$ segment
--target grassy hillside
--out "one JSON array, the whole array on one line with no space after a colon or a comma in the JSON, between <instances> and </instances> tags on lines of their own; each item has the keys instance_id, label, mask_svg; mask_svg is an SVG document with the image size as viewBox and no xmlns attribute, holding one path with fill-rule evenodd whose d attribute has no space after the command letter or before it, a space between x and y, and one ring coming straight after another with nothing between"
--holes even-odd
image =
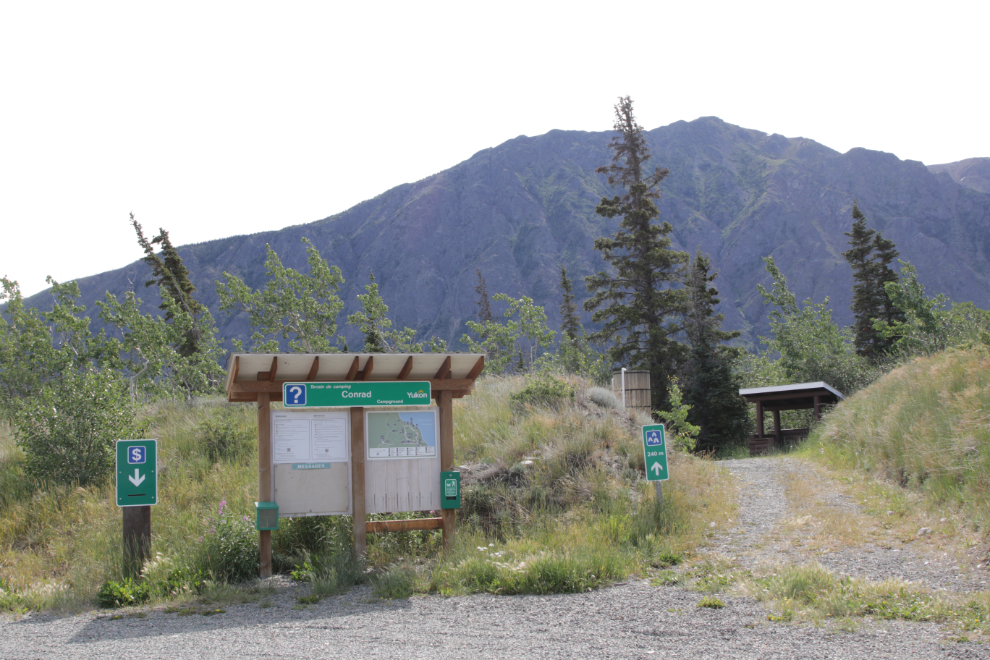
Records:
<instances>
[{"instance_id":1,"label":"grassy hillside","mask_svg":"<svg viewBox=\"0 0 990 660\"><path fill-rule=\"evenodd\" d=\"M366 563L377 570L371 575L377 594L392 596L416 592L460 593L478 591L501 593L578 591L598 586L634 573L646 574L686 557L729 513L735 492L714 463L674 453L663 504L655 502L652 488L644 481L642 450L635 422L623 411L595 404L586 397L587 382L568 381L576 396L553 404L511 398L527 385L521 377L480 379L475 394L455 402L455 462L466 467L456 546L446 556L440 552L437 531L370 535ZM166 466L160 480L160 504L153 508L153 558L144 568L144 579L125 585L121 565L121 513L114 503L112 482L88 488L34 484L22 471L23 456L9 428L0 428L0 610L55 607L84 608L106 599L108 580L122 586L109 594L122 602L216 597L229 583L258 573L252 502L256 499L255 413L251 407L214 402L193 407L183 404L153 405L144 410ZM347 517L284 519L273 537L276 569L314 583L314 597L329 594L366 578L361 565L349 556L351 524ZM258 586L239 590L242 598L263 598Z\"/></svg>"},{"instance_id":2,"label":"grassy hillside","mask_svg":"<svg viewBox=\"0 0 990 660\"><path fill-rule=\"evenodd\" d=\"M984 530L990 527L990 368L990 355L985 349L949 350L930 357L919 357L891 372L838 406L812 434L804 449L840 467L859 469L924 493L931 503L956 505Z\"/></svg>"}]
</instances>

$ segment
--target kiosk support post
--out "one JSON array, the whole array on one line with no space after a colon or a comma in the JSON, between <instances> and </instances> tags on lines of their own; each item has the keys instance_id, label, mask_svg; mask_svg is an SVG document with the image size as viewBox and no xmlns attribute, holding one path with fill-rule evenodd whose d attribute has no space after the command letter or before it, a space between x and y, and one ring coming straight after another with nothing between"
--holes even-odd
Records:
<instances>
[{"instance_id":1,"label":"kiosk support post","mask_svg":"<svg viewBox=\"0 0 990 660\"><path fill-rule=\"evenodd\" d=\"M270 419L270 395L266 393L259 393L257 401L259 451L258 496L259 501L268 502L273 501L271 424ZM261 579L270 578L272 574L272 552L271 531L265 530L259 532L260 566L260 575Z\"/></svg>"},{"instance_id":2,"label":"kiosk support post","mask_svg":"<svg viewBox=\"0 0 990 660\"><path fill-rule=\"evenodd\" d=\"M351 407L350 414L352 477L352 514L354 549L356 558L360 558L366 553L366 509L365 486L365 458L364 407Z\"/></svg>"},{"instance_id":3,"label":"kiosk support post","mask_svg":"<svg viewBox=\"0 0 990 660\"><path fill-rule=\"evenodd\" d=\"M453 469L453 429L452 406L452 391L446 390L440 392L437 401L439 409L439 430L441 471L448 471ZM449 549L455 533L456 509L445 509L441 511L442 521L442 536L444 549Z\"/></svg>"}]
</instances>

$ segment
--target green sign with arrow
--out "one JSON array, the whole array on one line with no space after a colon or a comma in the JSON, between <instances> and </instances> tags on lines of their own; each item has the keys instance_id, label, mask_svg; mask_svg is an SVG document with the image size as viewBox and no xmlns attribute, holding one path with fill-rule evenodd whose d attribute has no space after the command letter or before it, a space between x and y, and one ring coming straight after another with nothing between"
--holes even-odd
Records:
<instances>
[{"instance_id":1,"label":"green sign with arrow","mask_svg":"<svg viewBox=\"0 0 990 660\"><path fill-rule=\"evenodd\" d=\"M157 439L141 439L139 440L117 440L116 445L116 498L118 507L143 506L158 504L157 453Z\"/></svg>"},{"instance_id":2,"label":"green sign with arrow","mask_svg":"<svg viewBox=\"0 0 990 660\"><path fill-rule=\"evenodd\" d=\"M648 425L642 427L646 471L648 481L663 481L669 478L668 462L667 458L664 426L660 424Z\"/></svg>"}]
</instances>

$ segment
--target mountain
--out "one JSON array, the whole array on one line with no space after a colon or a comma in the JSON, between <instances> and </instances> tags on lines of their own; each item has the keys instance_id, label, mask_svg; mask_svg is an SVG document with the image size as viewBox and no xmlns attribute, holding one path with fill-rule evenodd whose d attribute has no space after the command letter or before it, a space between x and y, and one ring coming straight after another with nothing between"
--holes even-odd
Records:
<instances>
[{"instance_id":1,"label":"mountain","mask_svg":"<svg viewBox=\"0 0 990 660\"><path fill-rule=\"evenodd\" d=\"M476 313L475 270L480 267L490 293L526 294L546 307L552 329L559 323L558 265L566 265L579 299L587 296L580 279L604 267L593 247L594 238L615 232L619 220L599 218L593 211L602 196L615 194L594 168L610 162L609 132L554 131L535 137L519 136L419 182L400 185L341 213L319 221L278 230L184 246L179 250L199 291L198 298L213 309L223 337L246 337L249 333L245 318L218 313L214 283L225 270L242 277L252 288L264 285L265 243L271 244L286 265L305 268L304 236L310 238L329 262L340 266L347 281L342 293L348 314L354 310L372 268L396 324L456 342ZM713 258L727 328L741 330L743 345L758 346L758 336L768 334L767 311L755 287L768 281L761 257L772 254L799 299L830 297L837 322L850 324L851 271L843 256L854 198L867 216L869 225L895 241L903 259L913 262L930 294L946 293L955 301L972 301L984 307L990 298L990 195L957 182L952 171L933 172L922 163L856 147L843 155L807 138L788 138L731 125L713 116L682 121L647 132L654 163L672 171L662 184L661 218L672 223L674 245L693 254L698 247ZM136 285L148 311L157 306L157 295L139 285L148 278L145 265L138 261L130 266L79 280L90 315L96 318L93 303L108 291L119 295ZM351 346L357 346L357 333L348 328ZM45 293L33 300L44 305Z\"/></svg>"},{"instance_id":2,"label":"mountain","mask_svg":"<svg viewBox=\"0 0 990 660\"><path fill-rule=\"evenodd\" d=\"M929 170L936 173L944 172L949 174L953 180L962 185L984 193L990 193L990 158L971 158L952 163L929 166Z\"/></svg>"}]
</instances>

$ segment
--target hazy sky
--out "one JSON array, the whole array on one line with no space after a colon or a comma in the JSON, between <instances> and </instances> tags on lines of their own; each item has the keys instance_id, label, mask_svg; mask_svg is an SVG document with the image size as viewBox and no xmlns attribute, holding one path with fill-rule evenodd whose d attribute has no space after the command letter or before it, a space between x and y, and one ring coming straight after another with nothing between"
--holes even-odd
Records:
<instances>
[{"instance_id":1,"label":"hazy sky","mask_svg":"<svg viewBox=\"0 0 990 660\"><path fill-rule=\"evenodd\" d=\"M46 274L63 281L119 267L142 257L127 219L132 210L150 235L161 225L178 245L306 223L332 215L399 184L424 178L518 135L538 135L553 129L608 130L617 96L632 95L639 120L647 129L711 114L731 123L771 133L811 138L840 151L862 146L933 164L990 155L986 44L990 2L629 2L621 3L537 2L218 3L200 2L5 2L0 10L0 274L19 281L26 295L43 289Z\"/></svg>"}]
</instances>

